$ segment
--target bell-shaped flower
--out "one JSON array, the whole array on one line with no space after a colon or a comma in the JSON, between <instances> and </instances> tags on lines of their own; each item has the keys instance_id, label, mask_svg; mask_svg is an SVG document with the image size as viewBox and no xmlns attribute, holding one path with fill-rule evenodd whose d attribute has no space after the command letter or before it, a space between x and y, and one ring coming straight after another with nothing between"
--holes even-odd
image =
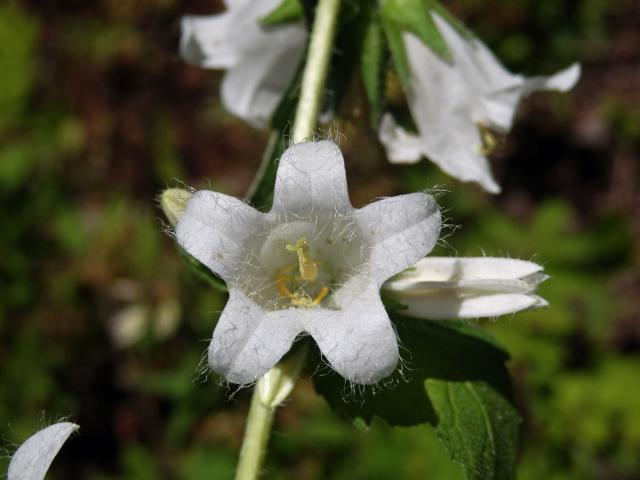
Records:
<instances>
[{"instance_id":1,"label":"bell-shaped flower","mask_svg":"<svg viewBox=\"0 0 640 480\"><path fill-rule=\"evenodd\" d=\"M181 56L189 63L212 69L227 69L221 87L222 102L227 110L255 127L262 128L268 123L294 76L302 57L306 45L307 33L302 20L273 26L262 26L259 20L275 9L282 0L265 0L258 2L247 0L226 0L227 10L221 14L209 16L184 16L181 23L182 31L180 46Z\"/></svg>"},{"instance_id":2,"label":"bell-shaped flower","mask_svg":"<svg viewBox=\"0 0 640 480\"><path fill-rule=\"evenodd\" d=\"M68 422L62 422L50 426L38 432L29 438L21 445L13 456L8 469L7 480L43 480L52 462L59 451L70 435L78 429L78 425Z\"/></svg>"},{"instance_id":3,"label":"bell-shaped flower","mask_svg":"<svg viewBox=\"0 0 640 480\"><path fill-rule=\"evenodd\" d=\"M537 286L548 278L541 266L532 262L506 258L478 257L428 257L417 262L417 264L386 282L382 290L407 308L401 312L409 316L431 320L491 317L547 306L547 302L534 293Z\"/></svg>"},{"instance_id":4,"label":"bell-shaped flower","mask_svg":"<svg viewBox=\"0 0 640 480\"><path fill-rule=\"evenodd\" d=\"M209 366L232 383L245 384L253 382L275 365L301 334L310 334L333 369L352 382L363 384L375 383L395 370L399 355L396 334L380 298L380 288L385 280L411 266L430 251L438 239L441 221L438 206L429 194L415 193L380 200L355 210L349 200L343 157L338 147L329 141L294 144L284 152L278 167L272 209L263 214L241 200L211 191L196 191L176 226L176 236L180 246L226 281L230 297L215 328L208 352Z\"/></svg>"},{"instance_id":5,"label":"bell-shaped flower","mask_svg":"<svg viewBox=\"0 0 640 480\"><path fill-rule=\"evenodd\" d=\"M539 90L567 91L574 86L580 75L580 68L577 64L549 77L527 77L509 72L483 43L476 38L465 36L435 12L431 14L446 43L453 58L446 60L437 55L416 36L410 33L403 33L404 44L411 75L407 91L408 105L417 129L417 134L411 133L399 126L390 114L385 114L380 126L379 136L392 163L414 163L426 156L448 174L460 180L477 182L488 192L498 193L501 189L494 179L486 156L495 142L490 130L505 134L511 129L515 112L522 98L532 92Z\"/></svg>"}]
</instances>

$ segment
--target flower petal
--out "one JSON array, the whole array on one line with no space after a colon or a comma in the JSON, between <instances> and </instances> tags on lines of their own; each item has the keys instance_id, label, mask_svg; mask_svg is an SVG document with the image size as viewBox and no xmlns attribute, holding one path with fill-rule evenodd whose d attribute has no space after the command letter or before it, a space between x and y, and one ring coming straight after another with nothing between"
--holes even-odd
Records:
<instances>
[{"instance_id":1,"label":"flower petal","mask_svg":"<svg viewBox=\"0 0 640 480\"><path fill-rule=\"evenodd\" d=\"M542 267L532 262L505 258L477 257L462 258L450 257L430 257L419 261L414 267L403 272L384 284L383 289L408 308L402 312L410 316L427 319L466 318L491 317L516 312L521 310L546 306L546 302L532 293L539 284L547 278L542 271Z\"/></svg>"},{"instance_id":2,"label":"flower petal","mask_svg":"<svg viewBox=\"0 0 640 480\"><path fill-rule=\"evenodd\" d=\"M349 213L352 208L349 200L343 156L338 146L330 141L298 143L288 148L280 159L275 186L272 213L291 217L302 216L307 218L314 213L325 212Z\"/></svg>"},{"instance_id":3,"label":"flower petal","mask_svg":"<svg viewBox=\"0 0 640 480\"><path fill-rule=\"evenodd\" d=\"M355 279L336 292L335 297L341 308L337 310L318 309L305 311L301 317L305 330L310 333L318 345L322 353L337 372L350 381L360 384L373 384L391 374L396 367L399 358L396 334L379 296L378 287L372 284L362 286L361 279Z\"/></svg>"},{"instance_id":4,"label":"flower petal","mask_svg":"<svg viewBox=\"0 0 640 480\"><path fill-rule=\"evenodd\" d=\"M369 272L378 285L382 285L385 280L412 265L431 251L438 239L441 225L441 215L436 202L430 195L419 192L376 201L357 211L354 216L366 241L371 245Z\"/></svg>"},{"instance_id":5,"label":"flower petal","mask_svg":"<svg viewBox=\"0 0 640 480\"><path fill-rule=\"evenodd\" d=\"M402 313L409 316L428 320L465 319L487 317L494 317L524 310L546 306L547 302L535 295L519 294L499 294L464 297L459 297L454 290L429 296L411 297L405 296L400 299L401 303L407 307Z\"/></svg>"},{"instance_id":6,"label":"flower petal","mask_svg":"<svg viewBox=\"0 0 640 480\"><path fill-rule=\"evenodd\" d=\"M229 41L230 31L233 27L233 23L237 20L237 16L228 11L218 15L208 16L189 15L181 18L180 56L189 63L207 68L228 68L236 64L241 57L241 52L236 43Z\"/></svg>"},{"instance_id":7,"label":"flower petal","mask_svg":"<svg viewBox=\"0 0 640 480\"><path fill-rule=\"evenodd\" d=\"M408 132L397 124L392 115L387 113L382 118L378 132L380 141L384 145L389 162L399 164L412 164L418 162L422 156L421 141L419 136Z\"/></svg>"},{"instance_id":8,"label":"flower petal","mask_svg":"<svg viewBox=\"0 0 640 480\"><path fill-rule=\"evenodd\" d=\"M208 352L209 365L213 370L222 375L231 383L246 384L254 382L275 365L290 348L295 338L302 332L298 310L294 309L267 312L250 299L238 289L231 289L229 299L216 326Z\"/></svg>"},{"instance_id":9,"label":"flower petal","mask_svg":"<svg viewBox=\"0 0 640 480\"><path fill-rule=\"evenodd\" d=\"M306 32L301 22L262 30L255 46L249 51L245 51L240 62L228 71L224 78L221 89L222 100L227 110L258 128L266 126L284 95L295 74L302 57L306 40Z\"/></svg>"},{"instance_id":10,"label":"flower petal","mask_svg":"<svg viewBox=\"0 0 640 480\"><path fill-rule=\"evenodd\" d=\"M198 191L188 203L186 210L178 222L176 229L176 237L181 247L220 276L227 281L233 279L246 260L243 245L247 239L258 231L264 220L262 214L239 199L216 192L208 191Z\"/></svg>"},{"instance_id":11,"label":"flower petal","mask_svg":"<svg viewBox=\"0 0 640 480\"><path fill-rule=\"evenodd\" d=\"M19 448L13 456L9 466L7 480L43 480L52 462L62 446L71 434L79 428L78 425L68 422L62 422L50 426L38 432L26 440Z\"/></svg>"}]
</instances>

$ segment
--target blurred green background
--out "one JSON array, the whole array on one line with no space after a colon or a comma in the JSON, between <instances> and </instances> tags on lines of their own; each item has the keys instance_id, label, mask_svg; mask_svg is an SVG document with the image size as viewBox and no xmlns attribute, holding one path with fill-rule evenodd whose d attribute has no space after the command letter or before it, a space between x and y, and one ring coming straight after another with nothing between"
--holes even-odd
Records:
<instances>
[{"instance_id":1,"label":"blurred green background","mask_svg":"<svg viewBox=\"0 0 640 480\"><path fill-rule=\"evenodd\" d=\"M224 298L187 272L163 223L156 196L167 186L211 187L241 197L258 166L267 135L245 126L223 111L217 96L221 74L185 65L177 56L178 23L182 13L214 13L223 7L217 1L141 0L13 0L0 2L0 355L0 432L4 454L0 466L3 473L14 447L39 428L65 417L81 424L81 433L63 448L50 478L113 479L230 479L241 439L250 392L222 388L201 360ZM436 253L446 255L505 255L541 262L552 277L539 291L552 305L548 309L480 323L509 348L516 397L524 417L519 479L640 479L640 111L640 2L636 0L462 0L448 5L497 52L512 70L530 74L550 73L579 59L583 64L583 78L571 94L538 94L521 106L516 126L492 160L504 194L490 198L472 185L453 182L426 161L411 167L389 166L363 113L361 87L355 82L337 128L345 152L353 204L360 206L377 196L438 187L448 191L439 198L453 226ZM305 379L278 414L267 469L269 479L461 479L428 427L392 430L380 420L364 433L331 411Z\"/></svg>"}]
</instances>

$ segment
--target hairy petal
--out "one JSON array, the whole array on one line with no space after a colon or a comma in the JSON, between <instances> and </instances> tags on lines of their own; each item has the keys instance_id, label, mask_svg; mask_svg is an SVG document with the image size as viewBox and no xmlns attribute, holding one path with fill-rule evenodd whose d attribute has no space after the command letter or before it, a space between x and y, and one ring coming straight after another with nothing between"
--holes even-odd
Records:
<instances>
[{"instance_id":1,"label":"hairy petal","mask_svg":"<svg viewBox=\"0 0 640 480\"><path fill-rule=\"evenodd\" d=\"M70 435L80 427L78 425L68 422L62 422L50 426L38 432L25 441L16 452L12 458L9 466L7 480L42 480L47 472L56 455Z\"/></svg>"},{"instance_id":2,"label":"hairy petal","mask_svg":"<svg viewBox=\"0 0 640 480\"><path fill-rule=\"evenodd\" d=\"M547 305L546 301L533 294L538 284L548 278L542 271L542 267L532 262L505 258L480 257L476 258L432 257L421 260L416 265L385 283L383 289L408 307L403 313L420 318L431 319L492 317Z\"/></svg>"},{"instance_id":3,"label":"hairy petal","mask_svg":"<svg viewBox=\"0 0 640 480\"><path fill-rule=\"evenodd\" d=\"M308 217L318 212L335 212L348 214L353 210L349 200L343 156L339 148L335 143L328 141L298 143L288 148L281 157L276 179L272 212L279 215L303 216Z\"/></svg>"},{"instance_id":4,"label":"hairy petal","mask_svg":"<svg viewBox=\"0 0 640 480\"><path fill-rule=\"evenodd\" d=\"M369 273L379 286L387 279L412 265L431 251L437 242L441 225L441 215L436 202L430 195L418 192L410 194L388 198L374 202L361 209L357 210L354 216L361 229L362 234L371 247Z\"/></svg>"},{"instance_id":5,"label":"hairy petal","mask_svg":"<svg viewBox=\"0 0 640 480\"><path fill-rule=\"evenodd\" d=\"M263 215L239 199L216 192L208 191L198 191L190 200L176 227L176 237L181 247L224 279L228 281L233 279L246 260L244 256L244 242L259 229L264 220Z\"/></svg>"},{"instance_id":6,"label":"hairy petal","mask_svg":"<svg viewBox=\"0 0 640 480\"><path fill-rule=\"evenodd\" d=\"M238 289L231 289L229 299L216 326L208 352L209 365L213 370L222 375L231 383L246 384L254 382L275 365L290 348L297 335L302 332L298 311L294 309L267 312L255 303Z\"/></svg>"},{"instance_id":7,"label":"hairy petal","mask_svg":"<svg viewBox=\"0 0 640 480\"><path fill-rule=\"evenodd\" d=\"M373 384L391 374L396 367L399 358L396 334L379 296L378 287L374 284L362 285L361 279L354 279L335 294L341 308L337 310L312 310L304 313L302 317L304 328L314 338L322 353L337 372L350 381L360 384Z\"/></svg>"}]
</instances>

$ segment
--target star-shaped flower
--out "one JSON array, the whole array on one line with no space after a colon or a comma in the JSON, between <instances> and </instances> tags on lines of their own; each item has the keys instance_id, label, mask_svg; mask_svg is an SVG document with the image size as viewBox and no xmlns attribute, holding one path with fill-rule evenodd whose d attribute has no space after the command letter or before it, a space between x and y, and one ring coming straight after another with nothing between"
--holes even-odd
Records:
<instances>
[{"instance_id":1,"label":"star-shaped flower","mask_svg":"<svg viewBox=\"0 0 640 480\"><path fill-rule=\"evenodd\" d=\"M441 221L438 206L430 194L416 193L380 200L355 210L349 202L343 157L338 147L330 141L297 143L285 151L279 163L272 209L262 214L241 200L211 191L198 191L190 200L176 227L176 239L185 250L226 281L229 291L229 299L215 329L208 353L210 367L232 383L245 384L254 382L278 362L299 335L306 333L311 335L332 367L351 382L370 385L389 375L396 367L399 355L396 334L380 298L380 288L384 281L423 258L433 247L438 239Z\"/></svg>"},{"instance_id":2,"label":"star-shaped flower","mask_svg":"<svg viewBox=\"0 0 640 480\"><path fill-rule=\"evenodd\" d=\"M43 480L49 468L55 457L69 436L79 428L78 425L68 422L63 422L52 425L41 430L29 438L21 445L13 456L8 469L7 480Z\"/></svg>"},{"instance_id":3,"label":"star-shaped flower","mask_svg":"<svg viewBox=\"0 0 640 480\"><path fill-rule=\"evenodd\" d=\"M549 77L527 77L509 72L483 43L476 38L468 38L436 13L431 14L448 47L453 59L447 61L438 56L412 33L404 33L404 43L412 78L407 93L409 108L418 131L416 135L401 128L389 113L384 116L378 133L392 163L414 163L425 155L448 174L463 181L475 181L489 192L498 193L500 188L493 178L486 156L494 141L490 129L505 134L511 129L516 109L524 96L538 90L552 90L567 91L574 86L580 76L580 68L577 64Z\"/></svg>"},{"instance_id":4,"label":"star-shaped flower","mask_svg":"<svg viewBox=\"0 0 640 480\"><path fill-rule=\"evenodd\" d=\"M262 128L268 123L294 76L302 57L306 45L307 33L302 21L267 27L260 24L260 19L276 8L281 0L265 0L258 2L247 0L226 0L227 10L221 14L210 16L184 16L181 23L182 31L180 46L181 56L189 63L212 69L227 69L221 88L222 101L226 109L255 127Z\"/></svg>"},{"instance_id":5,"label":"star-shaped flower","mask_svg":"<svg viewBox=\"0 0 640 480\"><path fill-rule=\"evenodd\" d=\"M547 302L534 293L538 285L548 278L540 265L527 261L505 258L483 257L429 257L416 262L418 263L385 283L383 290L406 307L403 313L409 316L431 320L491 317L547 306Z\"/></svg>"}]
</instances>

